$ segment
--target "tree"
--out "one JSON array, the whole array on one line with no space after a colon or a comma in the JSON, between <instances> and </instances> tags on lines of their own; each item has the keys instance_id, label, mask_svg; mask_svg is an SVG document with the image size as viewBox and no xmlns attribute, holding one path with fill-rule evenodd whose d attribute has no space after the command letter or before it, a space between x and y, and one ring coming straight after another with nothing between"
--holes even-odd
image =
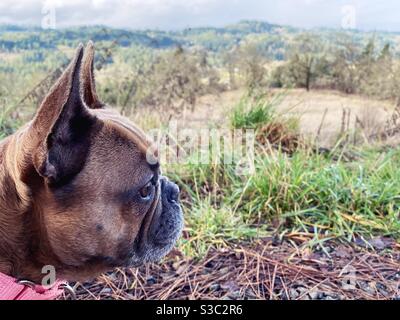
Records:
<instances>
[{"instance_id":1,"label":"tree","mask_svg":"<svg viewBox=\"0 0 400 320\"><path fill-rule=\"evenodd\" d=\"M343 34L338 36L338 40L333 50L333 60L331 69L331 73L333 88L349 94L356 92L359 85L360 80L357 68L360 55L360 49L354 41L347 35Z\"/></svg>"},{"instance_id":2,"label":"tree","mask_svg":"<svg viewBox=\"0 0 400 320\"><path fill-rule=\"evenodd\" d=\"M257 90L266 86L267 82L267 71L265 67L267 60L261 53L260 50L256 44L249 42L236 47L226 54L224 61L229 73L231 87L235 87L237 84L236 74L238 74L243 81L244 86L251 92Z\"/></svg>"},{"instance_id":3,"label":"tree","mask_svg":"<svg viewBox=\"0 0 400 320\"><path fill-rule=\"evenodd\" d=\"M303 34L296 38L291 48L291 52L288 64L287 63L288 74L293 80L295 86L300 87L304 87L308 92L311 88L311 86L325 68L327 64L326 54L322 40L317 36L309 34Z\"/></svg>"}]
</instances>

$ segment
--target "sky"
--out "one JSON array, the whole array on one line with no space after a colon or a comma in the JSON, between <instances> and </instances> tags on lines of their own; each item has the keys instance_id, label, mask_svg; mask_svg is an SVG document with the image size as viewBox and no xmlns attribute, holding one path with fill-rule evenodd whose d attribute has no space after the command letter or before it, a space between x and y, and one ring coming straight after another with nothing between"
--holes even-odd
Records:
<instances>
[{"instance_id":1,"label":"sky","mask_svg":"<svg viewBox=\"0 0 400 320\"><path fill-rule=\"evenodd\" d=\"M19 24L36 25L44 27L59 28L80 25L105 25L113 27L135 29L156 29L175 30L189 27L208 26L224 26L246 19L267 21L273 23L306 28L318 27L341 28L353 28L364 30L400 31L400 1L395 0L250 0L0 0L0 24Z\"/></svg>"}]
</instances>

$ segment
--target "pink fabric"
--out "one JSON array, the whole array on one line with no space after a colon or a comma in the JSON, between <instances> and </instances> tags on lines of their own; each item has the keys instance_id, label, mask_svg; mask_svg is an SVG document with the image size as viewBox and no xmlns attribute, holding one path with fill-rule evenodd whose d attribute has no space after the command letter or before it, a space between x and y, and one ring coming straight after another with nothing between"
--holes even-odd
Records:
<instances>
[{"instance_id":1,"label":"pink fabric","mask_svg":"<svg viewBox=\"0 0 400 320\"><path fill-rule=\"evenodd\" d=\"M53 300L60 296L63 292L63 289L59 287L67 282L60 281L56 281L51 288L47 289L40 285L36 285L34 288L18 283L17 280L11 277L4 274L0 273L0 300Z\"/></svg>"}]
</instances>

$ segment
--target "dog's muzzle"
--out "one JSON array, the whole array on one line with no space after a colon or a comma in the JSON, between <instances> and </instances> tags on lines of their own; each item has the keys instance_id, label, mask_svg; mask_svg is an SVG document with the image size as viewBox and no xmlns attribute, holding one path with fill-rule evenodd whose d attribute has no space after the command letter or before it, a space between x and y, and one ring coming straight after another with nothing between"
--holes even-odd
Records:
<instances>
[{"instance_id":1,"label":"dog's muzzle","mask_svg":"<svg viewBox=\"0 0 400 320\"><path fill-rule=\"evenodd\" d=\"M141 234L140 241L137 245L136 252L131 262L132 265L137 266L144 263L160 261L173 247L179 238L183 228L183 214L179 199L180 193L179 187L174 183L170 181L165 177L160 177L160 195L157 207L151 217L148 217L150 221L145 222L145 227Z\"/></svg>"},{"instance_id":2,"label":"dog's muzzle","mask_svg":"<svg viewBox=\"0 0 400 320\"><path fill-rule=\"evenodd\" d=\"M157 246L169 245L173 240L174 244L181 234L183 224L182 211L179 200L180 192L179 187L174 183L163 176L160 180L161 184L161 200L162 210L160 210L159 215L155 216L149 230L149 238L153 240L153 244Z\"/></svg>"}]
</instances>

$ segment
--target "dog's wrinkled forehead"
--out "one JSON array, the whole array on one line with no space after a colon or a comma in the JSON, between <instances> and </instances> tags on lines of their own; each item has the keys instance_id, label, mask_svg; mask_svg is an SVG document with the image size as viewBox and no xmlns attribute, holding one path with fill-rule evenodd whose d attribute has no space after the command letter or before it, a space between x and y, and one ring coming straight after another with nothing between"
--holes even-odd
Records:
<instances>
[{"instance_id":1,"label":"dog's wrinkled forehead","mask_svg":"<svg viewBox=\"0 0 400 320\"><path fill-rule=\"evenodd\" d=\"M114 129L118 131L120 135L133 142L137 146L139 150L144 156L151 168L158 169L159 165L158 156L159 158L158 150L154 142L149 139L144 132L133 124L126 118L122 116L113 110L108 108L104 109L91 110L95 115L106 124L113 127Z\"/></svg>"}]
</instances>

